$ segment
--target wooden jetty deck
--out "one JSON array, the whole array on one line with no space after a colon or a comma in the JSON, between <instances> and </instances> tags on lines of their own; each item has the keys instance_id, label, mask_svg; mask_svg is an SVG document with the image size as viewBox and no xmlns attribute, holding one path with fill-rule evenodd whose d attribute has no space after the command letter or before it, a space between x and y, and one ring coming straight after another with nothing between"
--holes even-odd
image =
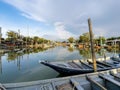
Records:
<instances>
[{"instance_id":1,"label":"wooden jetty deck","mask_svg":"<svg viewBox=\"0 0 120 90\"><path fill-rule=\"evenodd\" d=\"M71 76L60 78L51 79L35 81L30 82L14 83L3 84L0 86L6 88L4 89L0 89L3 90L120 90L120 68L116 69L114 69L105 71L92 73L86 74L81 75Z\"/></svg>"}]
</instances>

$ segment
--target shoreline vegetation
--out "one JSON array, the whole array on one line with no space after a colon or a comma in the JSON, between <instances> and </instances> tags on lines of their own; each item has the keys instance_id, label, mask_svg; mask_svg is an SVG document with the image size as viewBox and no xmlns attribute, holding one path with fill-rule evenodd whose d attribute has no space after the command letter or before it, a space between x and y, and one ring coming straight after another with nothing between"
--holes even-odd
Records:
<instances>
[{"instance_id":1,"label":"shoreline vegetation","mask_svg":"<svg viewBox=\"0 0 120 90\"><path fill-rule=\"evenodd\" d=\"M63 46L76 47L80 49L83 49L90 48L90 37L88 32L84 33L81 35L80 35L78 39L74 39L74 37L71 37L64 41L53 41L49 40L36 36L32 37L28 36L24 36L20 34L20 29L18 32L12 31L8 31L6 35L7 35L7 38L2 38L2 34L1 33L0 44L0 52L8 52L10 50L15 50L19 48L19 49L28 48L26 49L35 48L48 48L56 46ZM95 47L93 48L99 49L103 48L110 49L110 50L116 48L116 49L120 49L120 40L119 42L120 37L116 37L106 38L102 36L100 36L94 39L94 41Z\"/></svg>"}]
</instances>

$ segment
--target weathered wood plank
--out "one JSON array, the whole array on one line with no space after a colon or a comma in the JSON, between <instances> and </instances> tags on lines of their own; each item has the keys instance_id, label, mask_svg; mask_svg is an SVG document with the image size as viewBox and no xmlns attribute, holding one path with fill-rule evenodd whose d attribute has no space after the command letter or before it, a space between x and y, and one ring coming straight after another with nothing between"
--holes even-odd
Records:
<instances>
[{"instance_id":1,"label":"weathered wood plank","mask_svg":"<svg viewBox=\"0 0 120 90\"><path fill-rule=\"evenodd\" d=\"M86 77L91 83L92 89L95 90L108 90L106 88L94 80L92 79L87 75Z\"/></svg>"},{"instance_id":2,"label":"weathered wood plank","mask_svg":"<svg viewBox=\"0 0 120 90\"><path fill-rule=\"evenodd\" d=\"M120 83L117 81L103 74L99 74L99 77L103 78L105 83L106 88L110 90L120 90Z\"/></svg>"},{"instance_id":3,"label":"weathered wood plank","mask_svg":"<svg viewBox=\"0 0 120 90\"><path fill-rule=\"evenodd\" d=\"M88 67L90 68L88 69L93 69L93 66L87 64L82 61L81 62L81 63L87 66Z\"/></svg>"},{"instance_id":4,"label":"weathered wood plank","mask_svg":"<svg viewBox=\"0 0 120 90\"><path fill-rule=\"evenodd\" d=\"M77 65L79 68L84 69L84 66L83 68L80 62L74 62L73 60L73 63Z\"/></svg>"},{"instance_id":5,"label":"weathered wood plank","mask_svg":"<svg viewBox=\"0 0 120 90\"><path fill-rule=\"evenodd\" d=\"M113 67L113 66L107 63L99 62L101 61L95 61L98 63L108 67Z\"/></svg>"},{"instance_id":6,"label":"weathered wood plank","mask_svg":"<svg viewBox=\"0 0 120 90\"><path fill-rule=\"evenodd\" d=\"M6 89L0 82L0 90L6 90Z\"/></svg>"},{"instance_id":7,"label":"weathered wood plank","mask_svg":"<svg viewBox=\"0 0 120 90\"><path fill-rule=\"evenodd\" d=\"M84 88L79 84L80 83L75 80L76 79L71 78L73 79L70 79L70 81L74 86L77 90L84 90Z\"/></svg>"}]
</instances>

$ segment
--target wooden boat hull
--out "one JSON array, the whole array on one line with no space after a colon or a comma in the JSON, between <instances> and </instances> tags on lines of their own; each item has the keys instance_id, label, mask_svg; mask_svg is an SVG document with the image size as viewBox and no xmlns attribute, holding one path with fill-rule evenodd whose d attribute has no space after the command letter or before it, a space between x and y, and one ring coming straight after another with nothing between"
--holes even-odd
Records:
<instances>
[{"instance_id":1,"label":"wooden boat hull","mask_svg":"<svg viewBox=\"0 0 120 90\"><path fill-rule=\"evenodd\" d=\"M15 83L11 83L1 84L1 87L5 88L0 90L120 90L120 68L117 69L115 69L99 72L98 74L98 72L86 74L72 76L66 77L58 78L43 80L33 81L27 82Z\"/></svg>"},{"instance_id":2,"label":"wooden boat hull","mask_svg":"<svg viewBox=\"0 0 120 90\"><path fill-rule=\"evenodd\" d=\"M95 71L92 69L79 69L75 68L77 69L73 68L62 67L60 66L54 65L48 62L41 62L41 64L43 64L55 70L61 74L66 75L75 75L80 74L91 73ZM108 67L110 68L98 69L98 71L101 71L113 69L114 68Z\"/></svg>"}]
</instances>

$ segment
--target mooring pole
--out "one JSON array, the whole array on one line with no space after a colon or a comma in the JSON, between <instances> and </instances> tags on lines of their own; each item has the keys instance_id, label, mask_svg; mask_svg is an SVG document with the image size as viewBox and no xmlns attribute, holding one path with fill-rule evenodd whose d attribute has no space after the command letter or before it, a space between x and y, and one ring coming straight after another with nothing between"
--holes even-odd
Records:
<instances>
[{"instance_id":1,"label":"mooring pole","mask_svg":"<svg viewBox=\"0 0 120 90\"><path fill-rule=\"evenodd\" d=\"M91 49L92 56L93 64L94 72L96 72L97 71L96 60L94 48L93 36L92 27L91 19L89 17L88 21L89 31L90 37Z\"/></svg>"}]
</instances>

